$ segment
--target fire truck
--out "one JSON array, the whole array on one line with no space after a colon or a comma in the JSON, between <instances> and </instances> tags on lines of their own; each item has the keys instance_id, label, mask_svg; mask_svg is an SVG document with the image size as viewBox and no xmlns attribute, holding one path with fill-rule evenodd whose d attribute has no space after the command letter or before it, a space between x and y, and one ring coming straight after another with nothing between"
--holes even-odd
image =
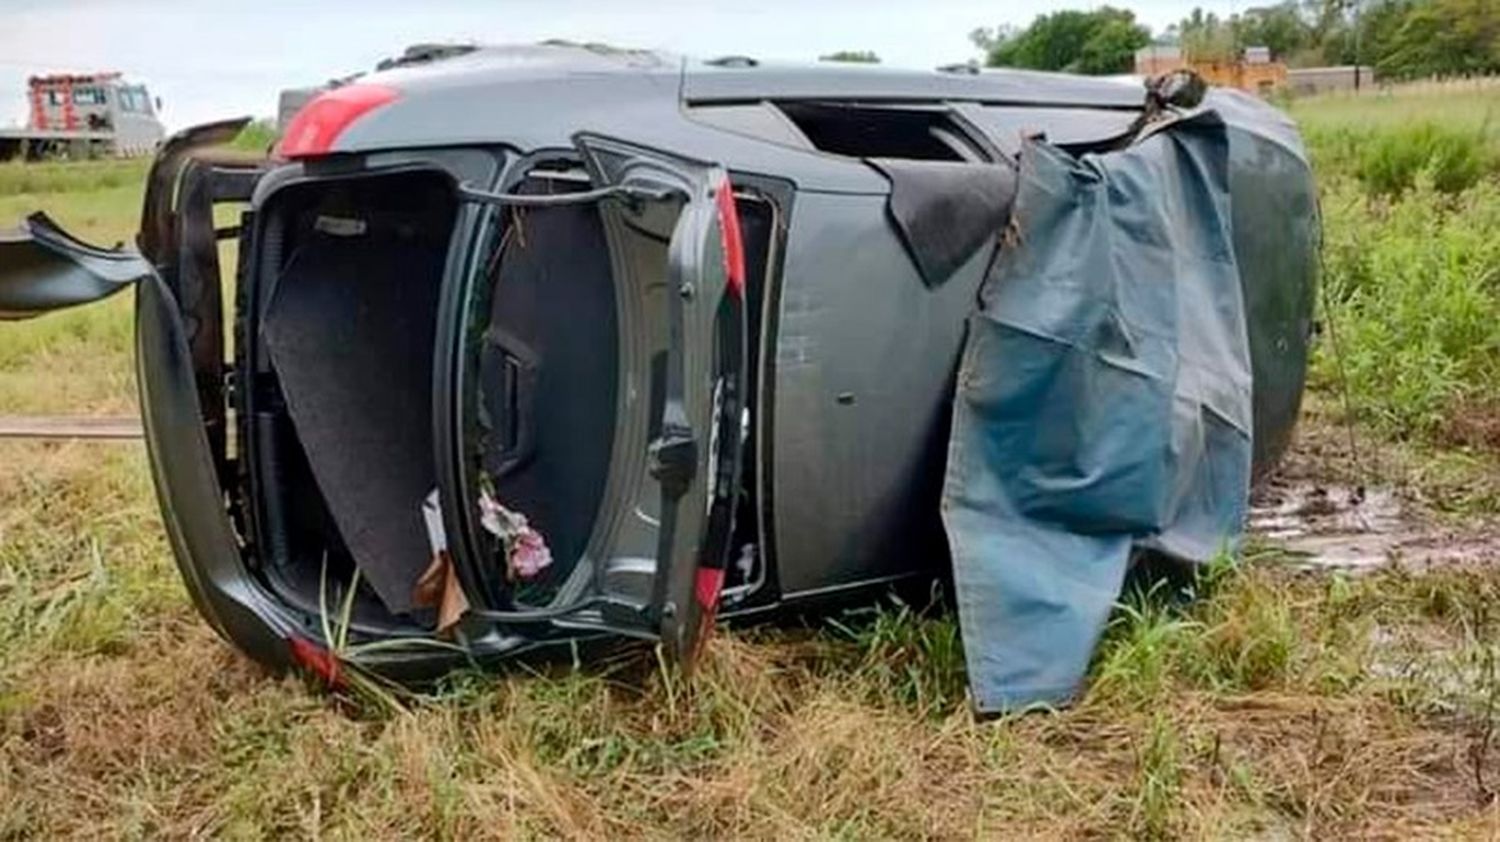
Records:
<instances>
[{"instance_id":1,"label":"fire truck","mask_svg":"<svg viewBox=\"0 0 1500 842\"><path fill-rule=\"evenodd\" d=\"M164 128L156 115L161 103L150 95L144 85L128 82L117 72L86 74L58 74L30 77L28 86L29 118L26 128L0 128L0 160L57 158L122 157L151 154L164 136Z\"/></svg>"}]
</instances>

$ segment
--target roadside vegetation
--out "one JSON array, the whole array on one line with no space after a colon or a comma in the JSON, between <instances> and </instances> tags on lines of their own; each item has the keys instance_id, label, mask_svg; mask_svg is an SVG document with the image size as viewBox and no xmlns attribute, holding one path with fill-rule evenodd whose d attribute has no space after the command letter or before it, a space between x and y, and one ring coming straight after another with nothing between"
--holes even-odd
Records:
<instances>
[{"instance_id":1,"label":"roadside vegetation","mask_svg":"<svg viewBox=\"0 0 1500 842\"><path fill-rule=\"evenodd\" d=\"M1373 95L1335 95L1293 104L1293 113L1302 125L1321 185L1321 208L1325 218L1324 272L1320 316L1322 333L1313 369L1313 385L1332 422L1352 423L1392 454L1384 471L1363 481L1426 485L1426 500L1442 510L1490 518L1500 506L1500 239L1494 235L1500 223L1500 79L1405 85Z\"/></svg>"},{"instance_id":2,"label":"roadside vegetation","mask_svg":"<svg viewBox=\"0 0 1500 842\"><path fill-rule=\"evenodd\" d=\"M1469 78L1500 72L1500 6L1487 0L1282 0L1234 10L1225 18L1199 7L1181 20L1156 33L1137 20L1132 10L1104 4L1085 10L1066 9L1039 15L1025 29L1010 25L972 30L970 40L985 54L985 64L1093 74L1132 73L1135 51L1148 45L1178 49L1193 62L1237 62L1247 47L1264 47L1272 58L1294 68L1357 65L1370 67L1386 82L1442 77Z\"/></svg>"},{"instance_id":3,"label":"roadside vegetation","mask_svg":"<svg viewBox=\"0 0 1500 842\"><path fill-rule=\"evenodd\" d=\"M0 324L0 415L22 413L123 414L134 410L132 301L128 294L42 319ZM132 240L137 229L148 160L0 164L0 229L16 225L30 212L41 210L62 223L68 231L90 242L107 246Z\"/></svg>"},{"instance_id":4,"label":"roadside vegetation","mask_svg":"<svg viewBox=\"0 0 1500 842\"><path fill-rule=\"evenodd\" d=\"M217 639L187 603L163 536L141 445L0 442L0 838L201 836L879 838L1496 837L1500 827L1500 555L1429 569L1395 563L1364 574L1305 570L1274 543L1258 540L1195 577L1128 592L1097 655L1088 692L1074 707L976 723L967 710L961 649L954 621L922 602L896 601L795 627L735 629L719 634L693 683L662 669L650 648L624 647L600 663L520 666L507 676L457 675L430 695L394 700L332 696L298 678L268 676ZM1321 334L1298 468L1320 477L1399 486L1418 510L1475 530L1495 525L1500 498L1500 176L1484 95L1441 88L1295 103L1320 174L1327 240ZM0 412L127 412L134 406L129 299L121 298L29 323L0 325ZM40 205L81 235L100 241L127 240L137 223L140 163L33 172L0 168L0 225ZM1341 445L1352 431L1363 458Z\"/></svg>"}]
</instances>

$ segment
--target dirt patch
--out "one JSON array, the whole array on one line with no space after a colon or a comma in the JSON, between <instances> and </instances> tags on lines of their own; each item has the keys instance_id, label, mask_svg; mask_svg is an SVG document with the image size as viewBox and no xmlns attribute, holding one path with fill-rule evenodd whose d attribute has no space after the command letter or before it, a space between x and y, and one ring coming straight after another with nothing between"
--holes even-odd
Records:
<instances>
[{"instance_id":1,"label":"dirt patch","mask_svg":"<svg viewBox=\"0 0 1500 842\"><path fill-rule=\"evenodd\" d=\"M1310 397L1298 426L1296 441L1274 474L1254 488L1248 533L1289 553L1309 568L1369 569L1392 563L1416 570L1434 565L1500 564L1500 521L1490 503L1500 491L1482 452L1470 458L1437 457L1397 443L1380 441L1366 432L1351 430L1330 403Z\"/></svg>"},{"instance_id":2,"label":"dirt patch","mask_svg":"<svg viewBox=\"0 0 1500 842\"><path fill-rule=\"evenodd\" d=\"M1272 481L1256 492L1249 523L1251 535L1270 541L1310 567L1361 569L1395 563L1415 569L1444 564L1476 564L1500 561L1500 531L1488 527L1448 528L1431 523L1391 489L1317 483L1304 480Z\"/></svg>"},{"instance_id":3,"label":"dirt patch","mask_svg":"<svg viewBox=\"0 0 1500 842\"><path fill-rule=\"evenodd\" d=\"M1446 415L1441 433L1443 443L1451 447L1476 449L1500 454L1500 403L1476 401L1458 404Z\"/></svg>"}]
</instances>

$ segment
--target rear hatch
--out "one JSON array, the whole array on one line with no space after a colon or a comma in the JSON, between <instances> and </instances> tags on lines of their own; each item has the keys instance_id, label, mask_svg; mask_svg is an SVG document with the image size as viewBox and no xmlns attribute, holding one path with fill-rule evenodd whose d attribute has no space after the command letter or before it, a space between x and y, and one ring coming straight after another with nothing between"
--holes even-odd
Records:
<instances>
[{"instance_id":1,"label":"rear hatch","mask_svg":"<svg viewBox=\"0 0 1500 842\"><path fill-rule=\"evenodd\" d=\"M725 169L602 137L578 136L575 148L530 156L476 156L461 150L395 153L304 161L302 171L279 174L258 201L249 286L241 299L245 382L240 409L248 455L247 506L267 583L310 615L325 610L327 583L359 582L351 613L356 629L374 635L448 634L539 641L601 631L664 640L673 654L690 660L711 624L720 594L733 525L745 428L746 328L744 249L732 190Z\"/></svg>"},{"instance_id":2,"label":"rear hatch","mask_svg":"<svg viewBox=\"0 0 1500 842\"><path fill-rule=\"evenodd\" d=\"M579 135L573 150L518 160L496 192L466 190L464 214L473 220L474 237L455 266L455 358L439 370L437 420L455 469L442 483L446 520L455 526L454 558L467 592L482 602L471 613L500 625L602 630L662 639L673 655L690 660L714 620L729 550L745 433L746 357L745 256L732 188L724 168L604 137Z\"/></svg>"}]
</instances>

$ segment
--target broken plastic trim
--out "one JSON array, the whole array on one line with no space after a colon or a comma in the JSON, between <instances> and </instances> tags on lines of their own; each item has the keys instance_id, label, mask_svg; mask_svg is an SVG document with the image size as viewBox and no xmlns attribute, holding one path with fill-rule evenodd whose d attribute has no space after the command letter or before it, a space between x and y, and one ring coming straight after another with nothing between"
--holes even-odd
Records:
<instances>
[{"instance_id":1,"label":"broken plastic trim","mask_svg":"<svg viewBox=\"0 0 1500 842\"><path fill-rule=\"evenodd\" d=\"M240 117L191 127L174 134L161 144L148 174L142 210L141 227L136 239L139 250L154 265L160 267L177 257L175 233L176 217L174 206L179 177L192 152L204 147L228 142L235 138L250 121L251 117Z\"/></svg>"},{"instance_id":2,"label":"broken plastic trim","mask_svg":"<svg viewBox=\"0 0 1500 842\"><path fill-rule=\"evenodd\" d=\"M457 190L460 200L467 202L508 206L531 207L561 206L602 201L606 199L620 199L632 205L644 201L664 201L675 197L686 198L686 193L678 189L665 187L649 188L634 184L616 184L584 191L555 194L529 194L492 192L461 184Z\"/></svg>"},{"instance_id":3,"label":"broken plastic trim","mask_svg":"<svg viewBox=\"0 0 1500 842\"><path fill-rule=\"evenodd\" d=\"M141 254L126 248L104 249L73 238L43 213L37 212L26 218L19 229L0 231L0 320L28 318L49 311L91 302L119 292L149 275L153 268Z\"/></svg>"}]
</instances>

